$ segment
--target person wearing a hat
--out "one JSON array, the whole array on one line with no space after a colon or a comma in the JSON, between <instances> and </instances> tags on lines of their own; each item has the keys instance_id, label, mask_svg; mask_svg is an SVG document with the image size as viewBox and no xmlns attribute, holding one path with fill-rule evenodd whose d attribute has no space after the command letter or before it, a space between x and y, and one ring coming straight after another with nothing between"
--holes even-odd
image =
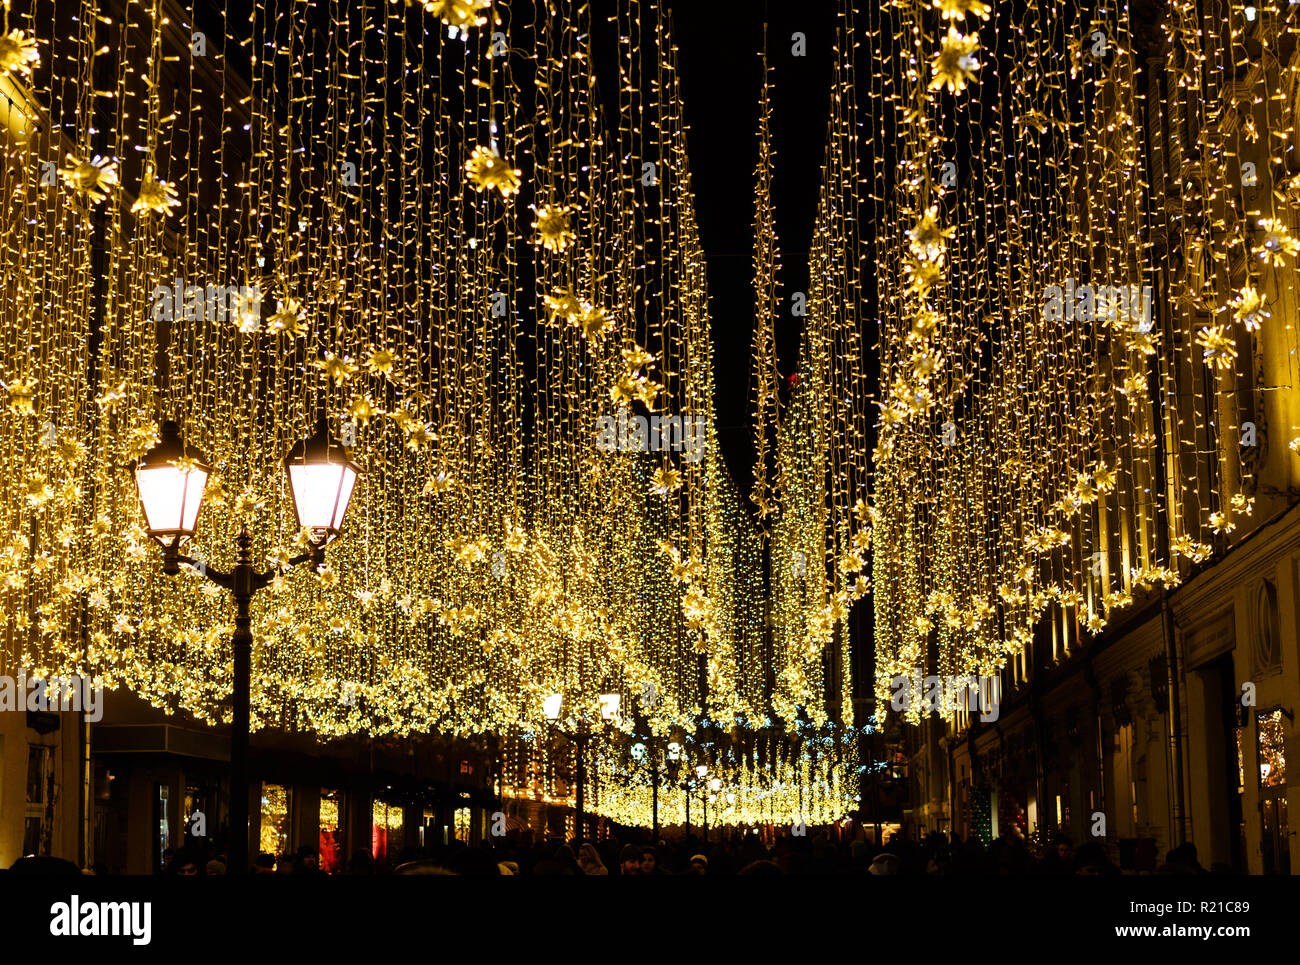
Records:
<instances>
[{"instance_id":1,"label":"person wearing a hat","mask_svg":"<svg viewBox=\"0 0 1300 965\"><path fill-rule=\"evenodd\" d=\"M639 875L642 856L642 850L631 843L623 847L620 852L620 875Z\"/></svg>"},{"instance_id":2,"label":"person wearing a hat","mask_svg":"<svg viewBox=\"0 0 1300 965\"><path fill-rule=\"evenodd\" d=\"M708 858L702 854L695 854L690 860L688 873L696 875L706 875L708 872Z\"/></svg>"}]
</instances>

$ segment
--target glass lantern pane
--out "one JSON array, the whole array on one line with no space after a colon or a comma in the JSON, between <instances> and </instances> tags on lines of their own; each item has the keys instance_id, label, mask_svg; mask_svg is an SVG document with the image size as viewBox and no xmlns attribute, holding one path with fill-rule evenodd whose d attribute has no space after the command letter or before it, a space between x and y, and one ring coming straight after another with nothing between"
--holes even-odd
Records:
<instances>
[{"instance_id":1,"label":"glass lantern pane","mask_svg":"<svg viewBox=\"0 0 1300 965\"><path fill-rule=\"evenodd\" d=\"M313 529L326 529L334 526L340 485L340 475L346 468L340 464L291 465L288 470L300 527Z\"/></svg>"},{"instance_id":2,"label":"glass lantern pane","mask_svg":"<svg viewBox=\"0 0 1300 965\"><path fill-rule=\"evenodd\" d=\"M186 475L188 476L185 492L181 528L187 531L195 531L197 522L197 518L202 502L202 497L205 490L208 473L201 469L192 469Z\"/></svg>"},{"instance_id":3,"label":"glass lantern pane","mask_svg":"<svg viewBox=\"0 0 1300 965\"><path fill-rule=\"evenodd\" d=\"M334 529L341 529L344 517L349 504L356 479L356 473L349 467L341 466L342 474L341 486L338 492L338 497L335 505L333 525Z\"/></svg>"},{"instance_id":4,"label":"glass lantern pane","mask_svg":"<svg viewBox=\"0 0 1300 965\"><path fill-rule=\"evenodd\" d=\"M164 465L159 467L137 470L136 475L139 494L146 518L148 530L162 531L182 529L188 474L177 467ZM197 513L198 500L194 500L193 514Z\"/></svg>"}]
</instances>

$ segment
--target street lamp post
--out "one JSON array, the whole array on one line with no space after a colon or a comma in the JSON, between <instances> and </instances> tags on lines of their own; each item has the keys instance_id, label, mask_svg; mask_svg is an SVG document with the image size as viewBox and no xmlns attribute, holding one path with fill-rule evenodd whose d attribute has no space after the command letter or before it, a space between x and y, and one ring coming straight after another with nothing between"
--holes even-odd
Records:
<instances>
[{"instance_id":1,"label":"street lamp post","mask_svg":"<svg viewBox=\"0 0 1300 965\"><path fill-rule=\"evenodd\" d=\"M705 841L708 842L708 804L716 801L721 788L721 780L716 777L712 777L708 782L705 789L704 799L704 812L705 820L704 824L705 834Z\"/></svg>"},{"instance_id":2,"label":"street lamp post","mask_svg":"<svg viewBox=\"0 0 1300 965\"><path fill-rule=\"evenodd\" d=\"M652 784L652 833L655 841L659 841L659 787L662 775L666 773L670 781L674 780L674 774L681 762L681 745L675 741L668 742L662 754L660 749L662 737L650 731L644 741L634 744L631 752L634 763L648 766ZM689 826L689 799L687 799L687 823Z\"/></svg>"},{"instance_id":3,"label":"street lamp post","mask_svg":"<svg viewBox=\"0 0 1300 965\"><path fill-rule=\"evenodd\" d=\"M701 804L703 812L703 831L705 844L708 840L708 823L707 802L708 776L709 770L706 764L696 765L695 771L696 775L696 783L701 789ZM689 791L687 797L687 805L689 809Z\"/></svg>"},{"instance_id":4,"label":"street lamp post","mask_svg":"<svg viewBox=\"0 0 1300 965\"><path fill-rule=\"evenodd\" d=\"M583 836L586 772L586 747L598 734L590 728L585 717L581 718L576 731L568 731L558 726L564 699L562 694L554 693L543 701L543 711L548 721L576 747L577 759L577 783L575 825L575 841L581 840ZM600 714L603 725L611 725L617 721L620 704L620 695L615 693L600 694L599 700Z\"/></svg>"},{"instance_id":5,"label":"street lamp post","mask_svg":"<svg viewBox=\"0 0 1300 965\"><path fill-rule=\"evenodd\" d=\"M575 841L581 841L584 833L584 801L586 776L585 771L586 747L594 735L585 729L585 723L579 732L569 737L577 745L577 785L575 827Z\"/></svg>"},{"instance_id":6,"label":"street lamp post","mask_svg":"<svg viewBox=\"0 0 1300 965\"><path fill-rule=\"evenodd\" d=\"M659 778L658 767L658 760L656 755L652 762L652 828L653 842L657 845L659 838L658 795Z\"/></svg>"},{"instance_id":7,"label":"street lamp post","mask_svg":"<svg viewBox=\"0 0 1300 965\"><path fill-rule=\"evenodd\" d=\"M232 643L233 673L232 689L230 827L228 847L229 873L240 875L248 872L249 777L248 772L252 640L251 603L253 594L270 583L280 570L255 571L252 560L252 537L243 526L236 537L236 565L227 573L180 554L181 544L194 537L210 467L200 451L186 446L174 421L163 423L160 442L134 465L134 475L147 533L164 548L163 573L176 576L183 562L232 594L237 608ZM325 546L338 536L358 477L358 467L348 457L346 450L331 439L324 419L313 436L294 445L284 461L299 527L309 534L309 551L288 560L289 567L308 562L315 570L323 566Z\"/></svg>"},{"instance_id":8,"label":"street lamp post","mask_svg":"<svg viewBox=\"0 0 1300 965\"><path fill-rule=\"evenodd\" d=\"M702 785L702 800L701 805L703 813L703 840L707 844L709 839L708 808L708 796L707 785Z\"/></svg>"}]
</instances>

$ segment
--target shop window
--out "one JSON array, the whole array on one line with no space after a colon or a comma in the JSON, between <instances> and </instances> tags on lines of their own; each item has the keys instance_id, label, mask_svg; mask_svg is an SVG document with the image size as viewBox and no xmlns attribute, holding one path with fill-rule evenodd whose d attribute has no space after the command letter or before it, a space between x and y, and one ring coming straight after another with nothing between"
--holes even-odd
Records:
<instances>
[{"instance_id":1,"label":"shop window","mask_svg":"<svg viewBox=\"0 0 1300 965\"><path fill-rule=\"evenodd\" d=\"M1261 852L1265 874L1290 874L1290 847L1286 795L1285 726L1281 709L1260 713L1257 719L1257 757L1259 764L1260 811L1261 815Z\"/></svg>"},{"instance_id":2,"label":"shop window","mask_svg":"<svg viewBox=\"0 0 1300 965\"><path fill-rule=\"evenodd\" d=\"M260 851L278 856L290 852L290 814L291 796L290 789L282 785L265 783L262 787L259 827L259 847Z\"/></svg>"},{"instance_id":3,"label":"shop window","mask_svg":"<svg viewBox=\"0 0 1300 965\"><path fill-rule=\"evenodd\" d=\"M402 807L393 806L381 801L375 801L372 806L372 854L376 862L383 862L391 858L395 859L404 845L404 821Z\"/></svg>"},{"instance_id":4,"label":"shop window","mask_svg":"<svg viewBox=\"0 0 1300 965\"><path fill-rule=\"evenodd\" d=\"M435 814L433 810L425 807L422 812L422 820L419 829L419 843L421 848L428 846L435 836L434 831Z\"/></svg>"},{"instance_id":5,"label":"shop window","mask_svg":"<svg viewBox=\"0 0 1300 965\"><path fill-rule=\"evenodd\" d=\"M186 785L183 803L183 812L186 838L203 839L209 836L212 817L209 804L210 794L208 786Z\"/></svg>"},{"instance_id":6,"label":"shop window","mask_svg":"<svg viewBox=\"0 0 1300 965\"><path fill-rule=\"evenodd\" d=\"M340 873L343 869L344 850L342 827L343 827L341 794L338 790L321 788L319 819L319 849L321 870L330 874Z\"/></svg>"},{"instance_id":7,"label":"shop window","mask_svg":"<svg viewBox=\"0 0 1300 965\"><path fill-rule=\"evenodd\" d=\"M1258 743L1261 786L1267 788L1285 786L1286 765L1284 749L1285 739L1285 731L1281 710L1260 714L1258 722Z\"/></svg>"}]
</instances>

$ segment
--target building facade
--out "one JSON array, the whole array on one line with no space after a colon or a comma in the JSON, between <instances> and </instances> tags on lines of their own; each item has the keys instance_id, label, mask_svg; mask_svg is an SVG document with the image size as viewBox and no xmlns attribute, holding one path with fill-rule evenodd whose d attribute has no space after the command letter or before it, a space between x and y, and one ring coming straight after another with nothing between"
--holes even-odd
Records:
<instances>
[{"instance_id":1,"label":"building facade","mask_svg":"<svg viewBox=\"0 0 1300 965\"><path fill-rule=\"evenodd\" d=\"M1088 635L1070 613L1054 606L1037 626L1030 646L1002 670L996 720L964 712L905 728L914 831L936 830L991 839L1005 834L1102 842L1122 869L1155 871L1171 848L1191 841L1203 866L1262 875L1300 871L1300 842L1289 816L1300 804L1296 709L1300 702L1300 458L1291 442L1300 405L1292 344L1297 315L1294 268L1264 273L1269 318L1238 349L1252 353L1251 372L1225 387L1167 351L1163 365L1188 367L1182 382L1216 403L1221 423L1207 426L1197 446L1221 457L1186 461L1175 444L1165 457L1161 522L1166 530L1196 531L1198 507L1181 501L1169 480L1179 473L1207 474L1218 491L1237 489L1254 501L1254 512L1217 538L1213 556L1200 562L1179 561L1181 583L1171 589L1133 587L1134 606L1097 636ZM1172 228L1153 237L1149 256L1162 284L1156 295L1166 346L1183 345L1255 276L1243 257L1206 274L1203 245L1240 232L1255 244L1272 196L1288 196L1294 187L1295 127L1279 164L1251 132L1284 129L1295 114L1297 56L1275 15L1235 9L1220 35L1206 35L1201 43L1246 51L1231 79L1199 115L1185 109L1180 66L1188 56L1157 28L1162 10L1151 9L1138 45L1143 58L1147 165L1151 202L1167 210ZM1250 163L1239 201L1221 191L1218 206L1188 200L1206 197L1204 159L1193 146L1217 141L1240 152L1220 159L1226 172ZM1188 397L1157 399L1150 399L1165 442L1196 419ZM1214 283L1218 300L1189 297L1189 288ZM1232 478L1238 465L1249 468L1250 478Z\"/></svg>"}]
</instances>

